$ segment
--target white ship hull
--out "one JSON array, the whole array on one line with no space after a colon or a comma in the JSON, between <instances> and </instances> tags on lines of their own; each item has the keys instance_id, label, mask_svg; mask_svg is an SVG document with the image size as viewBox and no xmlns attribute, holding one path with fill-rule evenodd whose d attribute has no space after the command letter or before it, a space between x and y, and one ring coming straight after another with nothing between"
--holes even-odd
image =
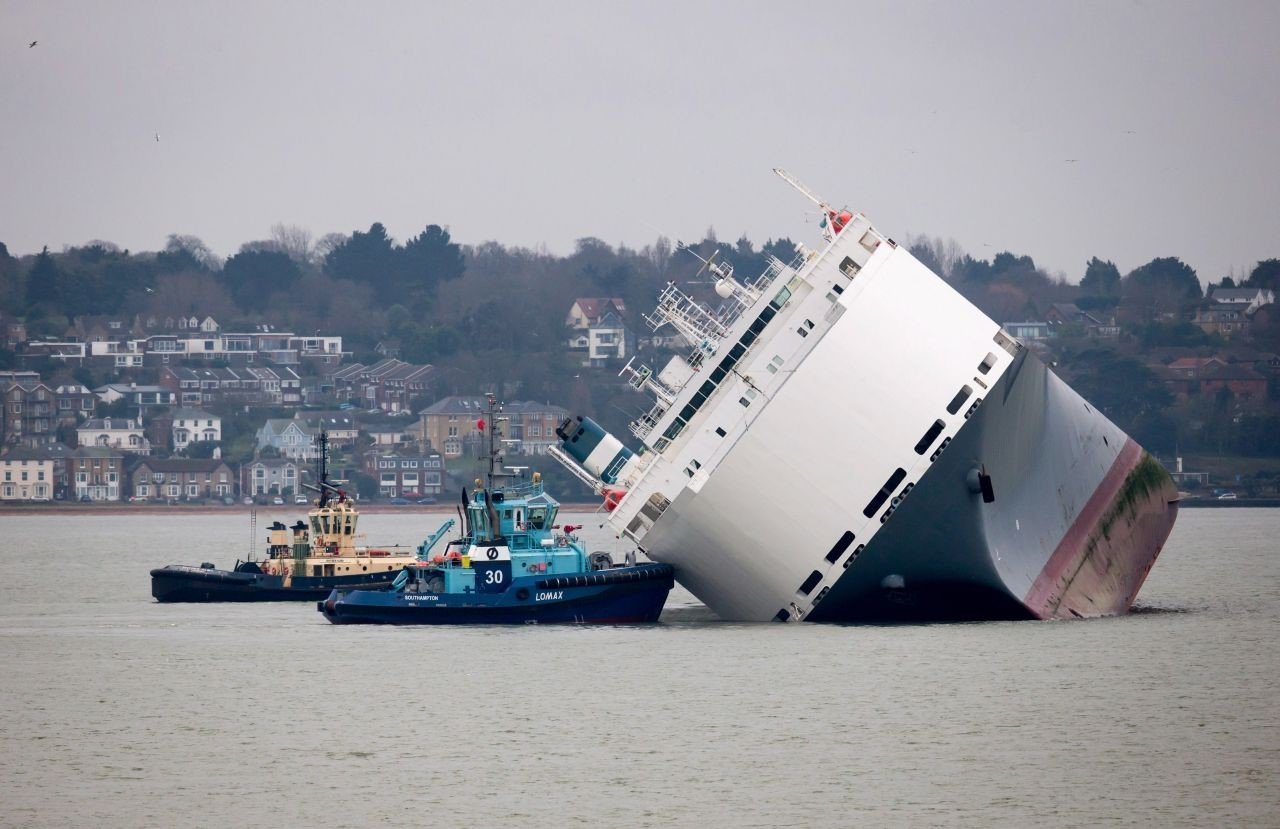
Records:
<instances>
[{"instance_id":1,"label":"white ship hull","mask_svg":"<svg viewBox=\"0 0 1280 829\"><path fill-rule=\"evenodd\" d=\"M714 347L680 389L671 390L641 431L649 448L616 476L626 492L609 521L640 544L650 558L675 565L677 579L723 618L741 620L840 620L866 618L961 618L1089 616L1123 612L1130 606L1176 516L1176 490L1159 465L962 296L858 215L824 250L756 285L758 295L706 350Z\"/></svg>"}]
</instances>

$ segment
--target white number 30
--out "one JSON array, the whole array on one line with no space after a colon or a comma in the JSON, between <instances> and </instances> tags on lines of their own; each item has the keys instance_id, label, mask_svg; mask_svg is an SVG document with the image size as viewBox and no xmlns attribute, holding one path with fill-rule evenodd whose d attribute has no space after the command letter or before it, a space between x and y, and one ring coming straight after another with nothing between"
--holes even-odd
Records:
<instances>
[{"instance_id":1,"label":"white number 30","mask_svg":"<svg viewBox=\"0 0 1280 829\"><path fill-rule=\"evenodd\" d=\"M500 570L488 570L485 574L485 584L502 584L504 577L504 573Z\"/></svg>"}]
</instances>

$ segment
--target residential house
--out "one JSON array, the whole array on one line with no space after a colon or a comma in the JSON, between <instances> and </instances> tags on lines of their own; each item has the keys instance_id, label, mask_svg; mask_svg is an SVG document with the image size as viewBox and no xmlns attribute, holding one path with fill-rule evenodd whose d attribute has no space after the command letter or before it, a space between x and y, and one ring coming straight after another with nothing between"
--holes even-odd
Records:
<instances>
[{"instance_id":1,"label":"residential house","mask_svg":"<svg viewBox=\"0 0 1280 829\"><path fill-rule=\"evenodd\" d=\"M618 298L578 298L572 304L564 322L569 329L568 348L579 353L582 366L602 367L612 360L622 360L635 351L635 338L623 322L626 310L624 302Z\"/></svg>"},{"instance_id":2,"label":"residential house","mask_svg":"<svg viewBox=\"0 0 1280 829\"><path fill-rule=\"evenodd\" d=\"M142 421L129 418L109 418L89 419L77 428L77 442L80 447L111 447L131 454L142 455L150 455L151 445L146 436Z\"/></svg>"},{"instance_id":3,"label":"residential house","mask_svg":"<svg viewBox=\"0 0 1280 829\"><path fill-rule=\"evenodd\" d=\"M612 312L619 316L625 316L626 308L624 301L620 298L614 297L604 298L577 298L570 307L564 324L573 330L585 331L593 324L599 321L608 313Z\"/></svg>"},{"instance_id":4,"label":"residential house","mask_svg":"<svg viewBox=\"0 0 1280 829\"><path fill-rule=\"evenodd\" d=\"M325 365L338 365L349 352L342 352L342 338L326 336L298 336L288 332L276 332L268 329L248 332L223 332L212 318L199 319L192 316L173 325L171 319L150 328L144 324L138 337L120 342L113 348L90 343L92 355L100 362L118 356L130 356L129 366L137 366L132 358L141 354L144 366L158 369L193 361L218 361L236 367L255 364L296 365L307 359Z\"/></svg>"},{"instance_id":5,"label":"residential house","mask_svg":"<svg viewBox=\"0 0 1280 829\"><path fill-rule=\"evenodd\" d=\"M1180 402L1195 397L1211 397L1226 390L1242 404L1248 406L1256 406L1265 404L1267 389L1267 377L1253 368L1243 363L1229 363L1217 357L1183 357L1165 366L1153 366L1153 370Z\"/></svg>"},{"instance_id":6,"label":"residential house","mask_svg":"<svg viewBox=\"0 0 1280 829\"><path fill-rule=\"evenodd\" d=\"M180 499L189 500L227 497L235 494L235 477L229 465L220 459L156 458L146 458L134 467L131 476L130 496L140 499Z\"/></svg>"},{"instance_id":7,"label":"residential house","mask_svg":"<svg viewBox=\"0 0 1280 829\"><path fill-rule=\"evenodd\" d=\"M4 445L34 447L54 441L56 437L56 396L53 389L37 379L4 383L2 424Z\"/></svg>"},{"instance_id":8,"label":"residential house","mask_svg":"<svg viewBox=\"0 0 1280 829\"><path fill-rule=\"evenodd\" d=\"M1187 356L1178 358L1165 365L1170 376L1187 379L1195 379L1206 366L1215 364L1221 366L1227 365L1227 361L1216 356L1200 357Z\"/></svg>"},{"instance_id":9,"label":"residential house","mask_svg":"<svg viewBox=\"0 0 1280 829\"><path fill-rule=\"evenodd\" d=\"M1262 288L1234 288L1212 287L1207 298L1214 303L1237 308L1251 315L1264 305L1275 303L1275 293L1272 289Z\"/></svg>"},{"instance_id":10,"label":"residential house","mask_svg":"<svg viewBox=\"0 0 1280 829\"><path fill-rule=\"evenodd\" d=\"M24 322L0 312L0 346L11 351L17 352L23 344L27 341L28 337Z\"/></svg>"},{"instance_id":11,"label":"residential house","mask_svg":"<svg viewBox=\"0 0 1280 829\"><path fill-rule=\"evenodd\" d=\"M77 384L58 385L54 390L56 405L56 418L58 422L73 423L92 417L98 400L97 396L85 386Z\"/></svg>"},{"instance_id":12,"label":"residential house","mask_svg":"<svg viewBox=\"0 0 1280 829\"><path fill-rule=\"evenodd\" d=\"M1055 303L1050 305L1044 316L1045 322L1061 336L1064 330L1076 329L1081 335L1098 338L1113 338L1119 336L1120 330L1114 319L1104 321L1087 311L1081 309L1073 303Z\"/></svg>"},{"instance_id":13,"label":"residential house","mask_svg":"<svg viewBox=\"0 0 1280 829\"><path fill-rule=\"evenodd\" d=\"M55 496L55 456L44 449L14 448L0 457L0 501L48 501Z\"/></svg>"},{"instance_id":14,"label":"residential house","mask_svg":"<svg viewBox=\"0 0 1280 829\"><path fill-rule=\"evenodd\" d=\"M258 406L298 406L302 403L301 378L293 369L286 366L239 366L232 368L196 368L177 366L165 366L159 372L159 384L177 393L180 405L196 407L223 404Z\"/></svg>"},{"instance_id":15,"label":"residential house","mask_svg":"<svg viewBox=\"0 0 1280 829\"><path fill-rule=\"evenodd\" d=\"M431 447L442 454L446 459L461 457L469 447L473 454L480 448L482 434L477 424L484 416L487 402L482 397L448 396L421 410L418 425L421 445Z\"/></svg>"},{"instance_id":16,"label":"residential house","mask_svg":"<svg viewBox=\"0 0 1280 829\"><path fill-rule=\"evenodd\" d=\"M1211 364L1202 369L1197 377L1201 395L1212 396L1225 389L1238 401L1246 405L1254 406L1265 404L1267 391L1267 377L1252 368L1241 364Z\"/></svg>"},{"instance_id":17,"label":"residential house","mask_svg":"<svg viewBox=\"0 0 1280 829\"><path fill-rule=\"evenodd\" d=\"M410 411L412 401L426 394L434 373L433 367L429 365L413 365L394 358L388 358L369 366L355 364L343 367L332 374L337 399L350 403L359 408L394 413Z\"/></svg>"},{"instance_id":18,"label":"residential house","mask_svg":"<svg viewBox=\"0 0 1280 829\"><path fill-rule=\"evenodd\" d=\"M107 342L123 342L130 338L133 326L128 318L108 315L84 315L76 318L66 333L68 339L84 343Z\"/></svg>"},{"instance_id":19,"label":"residential house","mask_svg":"<svg viewBox=\"0 0 1280 829\"><path fill-rule=\"evenodd\" d=\"M516 441L514 444L509 444L515 452L525 455L545 455L550 446L556 445L559 441L555 434L556 427L570 416L567 409L547 403L525 402L517 401L503 406L503 413L508 419L505 429L505 438Z\"/></svg>"},{"instance_id":20,"label":"residential house","mask_svg":"<svg viewBox=\"0 0 1280 829\"><path fill-rule=\"evenodd\" d=\"M93 367L118 370L139 369L144 367L145 350L141 340L116 341L110 340L87 342L88 352L86 359Z\"/></svg>"},{"instance_id":21,"label":"residential house","mask_svg":"<svg viewBox=\"0 0 1280 829\"><path fill-rule=\"evenodd\" d=\"M1002 328L1010 335L1020 340L1045 340L1056 336L1056 330L1046 321L1025 321L1021 322L1008 322L1002 323Z\"/></svg>"},{"instance_id":22,"label":"residential house","mask_svg":"<svg viewBox=\"0 0 1280 829\"><path fill-rule=\"evenodd\" d=\"M1275 303L1275 291L1263 288L1234 288L1212 287L1205 301L1196 311L1194 323L1208 333L1217 333L1228 338L1249 332L1254 315L1263 307Z\"/></svg>"},{"instance_id":23,"label":"residential house","mask_svg":"<svg viewBox=\"0 0 1280 829\"><path fill-rule=\"evenodd\" d=\"M319 458L319 449L316 432L303 421L286 419L268 419L257 434L257 447L259 452L268 448L275 449L281 456L296 460L310 461Z\"/></svg>"},{"instance_id":24,"label":"residential house","mask_svg":"<svg viewBox=\"0 0 1280 829\"><path fill-rule=\"evenodd\" d=\"M78 367L84 364L88 355L88 347L84 342L45 340L29 340L18 355L20 365L31 366L51 360L56 360L70 367Z\"/></svg>"},{"instance_id":25,"label":"residential house","mask_svg":"<svg viewBox=\"0 0 1280 829\"><path fill-rule=\"evenodd\" d=\"M429 446L441 452L445 458L454 458L479 451L484 437L478 423L484 418L487 404L483 397L450 396L440 400L420 412L420 418L416 426L418 441L424 446ZM566 409L555 405L524 401L514 401L502 405L501 416L505 418L503 438L508 441L508 451L525 455L544 455L548 447L557 443L555 427L570 414Z\"/></svg>"},{"instance_id":26,"label":"residential house","mask_svg":"<svg viewBox=\"0 0 1280 829\"><path fill-rule=\"evenodd\" d=\"M1196 309L1193 323L1207 333L1215 333L1227 338L1248 333L1251 321L1245 307L1234 304L1210 301Z\"/></svg>"},{"instance_id":27,"label":"residential house","mask_svg":"<svg viewBox=\"0 0 1280 829\"><path fill-rule=\"evenodd\" d=\"M415 421L395 422L366 423L360 429L373 440L374 446L386 451L390 448L397 447L405 447L418 442L418 433L415 427Z\"/></svg>"},{"instance_id":28,"label":"residential house","mask_svg":"<svg viewBox=\"0 0 1280 829\"><path fill-rule=\"evenodd\" d=\"M276 366L272 367L260 366L258 367L246 367L243 371L259 381L263 402L269 405L288 407L295 407L303 404L302 379L294 369L288 366Z\"/></svg>"},{"instance_id":29,"label":"residential house","mask_svg":"<svg viewBox=\"0 0 1280 829\"><path fill-rule=\"evenodd\" d=\"M347 447L355 445L360 429L358 424L350 412L339 411L335 412L297 412L293 419L303 422L313 434L318 434L322 431L326 434L331 447Z\"/></svg>"},{"instance_id":30,"label":"residential house","mask_svg":"<svg viewBox=\"0 0 1280 829\"><path fill-rule=\"evenodd\" d=\"M155 315L149 315L145 317L140 315L135 318L132 330L137 336L144 336L151 333L178 332L183 333L198 333L203 335L219 333L221 327L212 316L207 316L202 319L197 315L173 317L159 317Z\"/></svg>"},{"instance_id":31,"label":"residential house","mask_svg":"<svg viewBox=\"0 0 1280 829\"><path fill-rule=\"evenodd\" d=\"M240 492L246 496L254 496L297 494L301 491L301 468L296 461L285 458L259 458L241 465L240 476Z\"/></svg>"},{"instance_id":32,"label":"residential house","mask_svg":"<svg viewBox=\"0 0 1280 829\"><path fill-rule=\"evenodd\" d=\"M221 442L221 417L199 410L179 407L170 414L171 421L172 447L174 451L183 451L194 442Z\"/></svg>"},{"instance_id":33,"label":"residential house","mask_svg":"<svg viewBox=\"0 0 1280 829\"><path fill-rule=\"evenodd\" d=\"M67 467L72 497L77 500L88 501L120 501L124 454L118 449L108 446L81 446L67 455Z\"/></svg>"},{"instance_id":34,"label":"residential house","mask_svg":"<svg viewBox=\"0 0 1280 829\"><path fill-rule=\"evenodd\" d=\"M176 397L173 391L157 385L140 385L136 383L123 383L119 384L107 384L92 390L99 398L108 404L124 399L130 409L135 409L140 413L147 408L171 407L175 405Z\"/></svg>"},{"instance_id":35,"label":"residential house","mask_svg":"<svg viewBox=\"0 0 1280 829\"><path fill-rule=\"evenodd\" d=\"M442 494L445 482L445 465L440 453L433 451L423 453L389 452L373 450L365 454L365 471L379 481L379 494L385 497L418 498Z\"/></svg>"}]
</instances>

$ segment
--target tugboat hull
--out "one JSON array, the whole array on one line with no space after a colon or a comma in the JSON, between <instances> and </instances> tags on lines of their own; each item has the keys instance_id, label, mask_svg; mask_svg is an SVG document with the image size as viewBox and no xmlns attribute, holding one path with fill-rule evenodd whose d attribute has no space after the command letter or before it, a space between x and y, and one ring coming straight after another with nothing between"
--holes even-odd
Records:
<instances>
[{"instance_id":1,"label":"tugboat hull","mask_svg":"<svg viewBox=\"0 0 1280 829\"><path fill-rule=\"evenodd\" d=\"M283 577L257 573L172 565L151 570L151 593L158 602L252 602L313 601L326 598L335 588L373 590L385 589L401 573L400 569L352 576L335 576L319 578L295 577L289 586L284 586Z\"/></svg>"},{"instance_id":2,"label":"tugboat hull","mask_svg":"<svg viewBox=\"0 0 1280 829\"><path fill-rule=\"evenodd\" d=\"M664 564L648 564L572 576L517 579L506 593L491 595L410 594L391 591L333 590L326 600L317 603L317 610L334 624L621 624L657 622L673 584L673 568Z\"/></svg>"}]
</instances>

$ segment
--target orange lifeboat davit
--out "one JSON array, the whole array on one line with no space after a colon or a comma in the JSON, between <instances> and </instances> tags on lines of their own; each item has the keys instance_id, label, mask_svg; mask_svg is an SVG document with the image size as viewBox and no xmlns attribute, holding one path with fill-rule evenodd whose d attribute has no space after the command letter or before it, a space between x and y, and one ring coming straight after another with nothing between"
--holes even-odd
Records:
<instances>
[{"instance_id":1,"label":"orange lifeboat davit","mask_svg":"<svg viewBox=\"0 0 1280 829\"><path fill-rule=\"evenodd\" d=\"M838 235L848 223L852 221L853 216L850 211L844 210L838 212L834 210L828 210L828 217L834 234Z\"/></svg>"},{"instance_id":2,"label":"orange lifeboat davit","mask_svg":"<svg viewBox=\"0 0 1280 829\"><path fill-rule=\"evenodd\" d=\"M607 512L612 512L626 495L628 490L616 487L604 487L601 491L604 501L604 506Z\"/></svg>"}]
</instances>

